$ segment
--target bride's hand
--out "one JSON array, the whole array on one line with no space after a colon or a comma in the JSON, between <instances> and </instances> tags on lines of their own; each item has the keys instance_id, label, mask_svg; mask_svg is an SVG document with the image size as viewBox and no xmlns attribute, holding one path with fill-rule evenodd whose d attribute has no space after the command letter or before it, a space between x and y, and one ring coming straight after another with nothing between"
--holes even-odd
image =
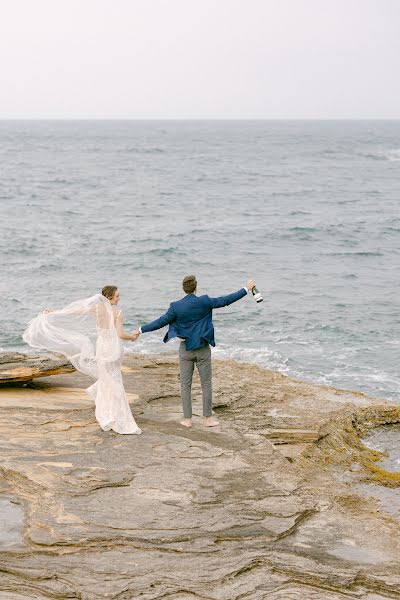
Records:
<instances>
[{"instance_id":1,"label":"bride's hand","mask_svg":"<svg viewBox=\"0 0 400 600\"><path fill-rule=\"evenodd\" d=\"M44 314L48 314L56 311L53 310L48 308L47 308L46 309L45 308L43 312Z\"/></svg>"},{"instance_id":2,"label":"bride's hand","mask_svg":"<svg viewBox=\"0 0 400 600\"><path fill-rule=\"evenodd\" d=\"M135 330L132 334L132 342L136 341L140 335L140 331L139 330Z\"/></svg>"}]
</instances>

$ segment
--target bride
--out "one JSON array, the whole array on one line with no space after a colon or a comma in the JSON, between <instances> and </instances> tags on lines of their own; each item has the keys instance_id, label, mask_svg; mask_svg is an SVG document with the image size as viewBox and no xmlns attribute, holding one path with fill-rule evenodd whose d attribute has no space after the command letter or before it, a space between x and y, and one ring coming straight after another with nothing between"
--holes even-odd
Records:
<instances>
[{"instance_id":1,"label":"bride","mask_svg":"<svg viewBox=\"0 0 400 600\"><path fill-rule=\"evenodd\" d=\"M30 322L22 337L30 346L48 349L65 355L77 370L90 376L97 381L86 390L95 403L95 416L102 429L106 431L111 429L120 434L140 434L141 430L137 425L132 415L124 389L121 370L124 351L121 339L135 341L138 336L124 331L122 311L117 307L120 297L117 286L104 286L102 293L85 299L76 301L59 310L45 310Z\"/></svg>"}]
</instances>

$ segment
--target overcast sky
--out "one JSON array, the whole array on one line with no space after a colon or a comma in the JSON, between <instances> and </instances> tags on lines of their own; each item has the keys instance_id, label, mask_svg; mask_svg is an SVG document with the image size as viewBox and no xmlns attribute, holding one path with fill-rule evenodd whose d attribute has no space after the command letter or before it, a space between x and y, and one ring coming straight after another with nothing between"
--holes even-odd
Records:
<instances>
[{"instance_id":1,"label":"overcast sky","mask_svg":"<svg viewBox=\"0 0 400 600\"><path fill-rule=\"evenodd\" d=\"M0 118L400 118L400 0L0 0Z\"/></svg>"}]
</instances>

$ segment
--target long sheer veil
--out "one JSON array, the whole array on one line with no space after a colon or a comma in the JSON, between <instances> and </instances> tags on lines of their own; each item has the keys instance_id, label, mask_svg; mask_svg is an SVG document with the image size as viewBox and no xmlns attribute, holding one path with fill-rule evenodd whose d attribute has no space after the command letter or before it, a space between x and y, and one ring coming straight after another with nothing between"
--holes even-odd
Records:
<instances>
[{"instance_id":1,"label":"long sheer veil","mask_svg":"<svg viewBox=\"0 0 400 600\"><path fill-rule=\"evenodd\" d=\"M77 370L96 379L99 377L99 361L111 362L119 359L120 349L118 335L115 326L112 306L109 300L99 293L91 297L76 301L59 310L39 313L37 317L32 320L23 334L23 340L31 346L45 349L60 353L66 356ZM107 343L102 343L103 338L107 338Z\"/></svg>"}]
</instances>

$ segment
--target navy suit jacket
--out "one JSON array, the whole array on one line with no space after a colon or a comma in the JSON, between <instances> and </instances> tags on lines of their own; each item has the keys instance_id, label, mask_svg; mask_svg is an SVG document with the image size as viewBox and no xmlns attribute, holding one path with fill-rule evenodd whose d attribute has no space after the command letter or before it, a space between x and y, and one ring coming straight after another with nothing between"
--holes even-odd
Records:
<instances>
[{"instance_id":1,"label":"navy suit jacket","mask_svg":"<svg viewBox=\"0 0 400 600\"><path fill-rule=\"evenodd\" d=\"M240 290L229 295L211 299L208 295L198 296L190 293L180 300L171 303L169 308L165 314L158 319L140 328L143 333L157 330L169 324L169 329L164 338L165 343L174 337L178 337L185 340L187 350L194 350L209 344L215 347L214 328L212 320L212 309L227 306L246 296L247 292L245 288L241 288Z\"/></svg>"}]
</instances>

